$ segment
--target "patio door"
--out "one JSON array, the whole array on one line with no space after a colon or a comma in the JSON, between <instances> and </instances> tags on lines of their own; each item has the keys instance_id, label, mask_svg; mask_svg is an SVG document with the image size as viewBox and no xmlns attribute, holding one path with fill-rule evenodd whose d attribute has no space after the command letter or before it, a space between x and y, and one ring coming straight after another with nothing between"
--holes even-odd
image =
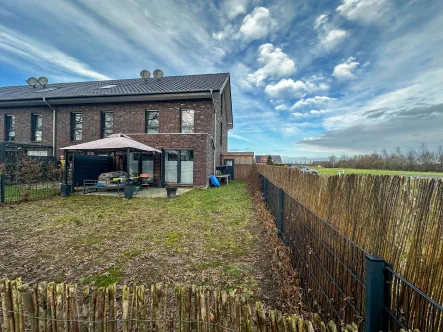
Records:
<instances>
[{"instance_id":1,"label":"patio door","mask_svg":"<svg viewBox=\"0 0 443 332\"><path fill-rule=\"evenodd\" d=\"M163 164L162 171L164 183L169 184L184 184L188 185L193 184L194 158L194 154L193 150L183 149L179 150L164 150L162 156L163 159L162 166Z\"/></svg>"},{"instance_id":2,"label":"patio door","mask_svg":"<svg viewBox=\"0 0 443 332\"><path fill-rule=\"evenodd\" d=\"M130 153L129 170L129 175L138 174L149 174L150 176L148 182L152 182L153 180L154 163L153 162L153 153L144 153L134 152Z\"/></svg>"}]
</instances>

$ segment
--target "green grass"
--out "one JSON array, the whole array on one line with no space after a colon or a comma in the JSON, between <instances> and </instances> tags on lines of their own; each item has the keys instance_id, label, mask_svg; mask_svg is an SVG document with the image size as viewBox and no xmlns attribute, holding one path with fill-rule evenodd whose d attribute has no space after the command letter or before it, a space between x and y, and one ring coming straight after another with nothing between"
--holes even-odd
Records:
<instances>
[{"instance_id":1,"label":"green grass","mask_svg":"<svg viewBox=\"0 0 443 332\"><path fill-rule=\"evenodd\" d=\"M49 197L55 195L60 194L60 189L56 187L52 188L37 188L30 186L31 187L21 186L15 186L7 185L5 191L5 200L8 204L8 202L15 202L32 200L36 200Z\"/></svg>"},{"instance_id":2,"label":"green grass","mask_svg":"<svg viewBox=\"0 0 443 332\"><path fill-rule=\"evenodd\" d=\"M195 189L174 199L136 197L131 200L124 200L113 196L75 195L68 198L59 197L16 205L3 206L4 217L0 225L0 260L3 266L1 276L11 277L22 276L26 282L33 283L43 280L60 280L60 276L66 275L66 282L80 282L84 284L106 285L116 282L144 282L190 283L240 289L246 294L263 294L261 287L264 276L270 273L270 259L258 222L253 218L252 203L244 182L234 181L219 188Z\"/></svg>"},{"instance_id":3,"label":"green grass","mask_svg":"<svg viewBox=\"0 0 443 332\"><path fill-rule=\"evenodd\" d=\"M362 174L385 175L407 175L412 176L416 175L429 176L442 176L443 178L443 173L435 172L427 172L405 171L382 170L370 169L363 169L341 168L331 168L315 167L307 166L311 169L317 169L320 175L337 175L339 170L344 170L344 174Z\"/></svg>"}]
</instances>

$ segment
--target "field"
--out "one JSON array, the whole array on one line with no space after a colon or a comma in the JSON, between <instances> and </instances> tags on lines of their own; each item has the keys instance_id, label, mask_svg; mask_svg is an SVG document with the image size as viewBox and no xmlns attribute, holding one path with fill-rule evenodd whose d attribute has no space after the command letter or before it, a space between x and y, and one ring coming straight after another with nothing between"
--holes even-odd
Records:
<instances>
[{"instance_id":1,"label":"field","mask_svg":"<svg viewBox=\"0 0 443 332\"><path fill-rule=\"evenodd\" d=\"M398 175L415 176L432 177L436 176L443 177L443 173L433 172L427 172L405 171L384 170L370 169L363 169L341 168L332 168L314 167L308 166L309 169L317 169L320 175L337 175L339 170L344 170L344 174L362 174L385 175Z\"/></svg>"},{"instance_id":2,"label":"field","mask_svg":"<svg viewBox=\"0 0 443 332\"><path fill-rule=\"evenodd\" d=\"M261 299L273 297L272 286L265 284L273 281L270 275L270 255L263 238L263 229L253 217L252 202L243 182L234 182L217 189L195 189L173 200L149 198L135 198L129 201L113 197L76 195L69 198L55 197L51 199L0 207L1 220L0 231L2 238L0 245L0 275L11 279L22 275L25 282L33 283L43 280L74 282L104 286L116 282L141 282L194 283L200 285L212 285L224 288L235 288L247 294L254 294Z\"/></svg>"}]
</instances>

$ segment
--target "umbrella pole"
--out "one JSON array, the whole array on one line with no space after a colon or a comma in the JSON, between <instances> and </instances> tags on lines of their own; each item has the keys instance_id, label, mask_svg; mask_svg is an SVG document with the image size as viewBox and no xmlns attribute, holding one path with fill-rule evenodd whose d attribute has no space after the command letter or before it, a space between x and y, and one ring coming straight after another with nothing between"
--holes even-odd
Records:
<instances>
[{"instance_id":1,"label":"umbrella pole","mask_svg":"<svg viewBox=\"0 0 443 332\"><path fill-rule=\"evenodd\" d=\"M130 168L130 150L128 147L127 152L127 172L130 178L131 174L129 174Z\"/></svg>"},{"instance_id":2,"label":"umbrella pole","mask_svg":"<svg viewBox=\"0 0 443 332\"><path fill-rule=\"evenodd\" d=\"M67 150L64 150L64 161L65 159L64 168L64 184L67 185L68 175L68 160L67 156L68 156Z\"/></svg>"}]
</instances>

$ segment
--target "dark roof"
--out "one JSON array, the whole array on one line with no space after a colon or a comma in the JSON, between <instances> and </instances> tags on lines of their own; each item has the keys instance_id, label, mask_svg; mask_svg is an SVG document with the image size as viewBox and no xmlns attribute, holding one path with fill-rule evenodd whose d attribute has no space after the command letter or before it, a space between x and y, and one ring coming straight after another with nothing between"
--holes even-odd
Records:
<instances>
[{"instance_id":1,"label":"dark roof","mask_svg":"<svg viewBox=\"0 0 443 332\"><path fill-rule=\"evenodd\" d=\"M271 155L271 157L274 161L276 163L281 164L282 162L280 155ZM256 163L260 163L262 157L266 157L266 159L267 159L269 155L257 155L255 156L256 162Z\"/></svg>"},{"instance_id":2,"label":"dark roof","mask_svg":"<svg viewBox=\"0 0 443 332\"><path fill-rule=\"evenodd\" d=\"M159 79L151 78L146 81L140 78L136 79L128 79L101 81L94 81L67 83L62 83L48 84L44 87L37 85L35 89L28 85L0 87L0 101L23 100L42 99L42 97L51 98L61 98L99 96L134 95L152 94L175 93L200 92L214 90L221 90L229 77L229 73L219 73L217 74L210 74L179 76L170 76ZM116 85L115 87L103 88L105 86L111 86Z\"/></svg>"}]
</instances>

